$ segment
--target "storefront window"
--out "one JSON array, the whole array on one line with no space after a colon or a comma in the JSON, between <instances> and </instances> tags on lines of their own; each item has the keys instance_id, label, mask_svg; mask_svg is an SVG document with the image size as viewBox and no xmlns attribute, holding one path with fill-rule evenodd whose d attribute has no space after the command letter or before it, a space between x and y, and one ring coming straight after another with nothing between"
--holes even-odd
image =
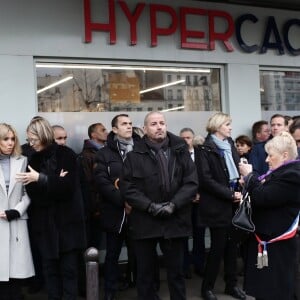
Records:
<instances>
[{"instance_id":1,"label":"storefront window","mask_svg":"<svg viewBox=\"0 0 300 300\"><path fill-rule=\"evenodd\" d=\"M261 106L263 111L300 111L300 72L292 71L260 71L260 82L261 102Z\"/></svg>"},{"instance_id":2,"label":"storefront window","mask_svg":"<svg viewBox=\"0 0 300 300\"><path fill-rule=\"evenodd\" d=\"M36 62L38 112L78 112L83 111L87 112L106 111L150 111L154 110L171 111L221 111L220 68L177 68L166 67L101 65L42 63Z\"/></svg>"}]
</instances>

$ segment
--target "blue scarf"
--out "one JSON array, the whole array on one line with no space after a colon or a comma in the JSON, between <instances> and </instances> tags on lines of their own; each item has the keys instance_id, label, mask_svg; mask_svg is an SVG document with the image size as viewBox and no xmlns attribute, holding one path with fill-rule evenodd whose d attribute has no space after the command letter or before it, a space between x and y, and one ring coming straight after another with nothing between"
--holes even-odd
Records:
<instances>
[{"instance_id":1,"label":"blue scarf","mask_svg":"<svg viewBox=\"0 0 300 300\"><path fill-rule=\"evenodd\" d=\"M219 149L223 151L226 165L229 173L230 181L233 180L237 179L239 178L239 174L238 172L232 156L231 144L229 143L227 139L223 140L222 140L218 138L213 134L211 136L213 141Z\"/></svg>"}]
</instances>

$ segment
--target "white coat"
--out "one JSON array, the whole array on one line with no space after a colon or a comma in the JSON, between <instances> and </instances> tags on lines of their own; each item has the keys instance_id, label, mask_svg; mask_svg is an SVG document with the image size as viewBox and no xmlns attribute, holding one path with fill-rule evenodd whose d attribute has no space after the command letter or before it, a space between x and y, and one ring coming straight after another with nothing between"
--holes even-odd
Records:
<instances>
[{"instance_id":1,"label":"white coat","mask_svg":"<svg viewBox=\"0 0 300 300\"><path fill-rule=\"evenodd\" d=\"M7 281L11 278L17 278L19 279L34 276L34 269L28 233L27 222L28 217L26 212L31 200L27 195L23 184L15 180L16 173L25 172L27 164L27 159L23 156L11 156L10 161L10 179L8 193L6 190L5 182L2 169L0 166L0 211L14 209L18 211L21 217L10 222L0 217L0 237L1 241L0 252L0 281Z\"/></svg>"}]
</instances>

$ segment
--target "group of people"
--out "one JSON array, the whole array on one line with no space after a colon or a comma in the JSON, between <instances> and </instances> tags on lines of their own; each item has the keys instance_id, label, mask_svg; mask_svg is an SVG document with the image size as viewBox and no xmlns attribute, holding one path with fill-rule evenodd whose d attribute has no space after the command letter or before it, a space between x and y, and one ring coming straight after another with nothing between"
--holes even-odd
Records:
<instances>
[{"instance_id":1,"label":"group of people","mask_svg":"<svg viewBox=\"0 0 300 300\"><path fill-rule=\"evenodd\" d=\"M300 165L297 148L300 142L300 122L296 118L288 129L285 117L278 114L272 117L270 122L271 132L267 121L256 122L253 126L253 141L246 136L237 137L235 143L231 137L232 121L230 115L220 112L213 114L208 120L206 137L196 144L193 129L184 128L176 135L167 130L165 115L160 112L151 112L146 115L142 132L135 133L130 117L126 114L118 114L112 120L110 133L101 122L88 127L88 138L84 143L83 151L77 156L66 144L67 134L62 126L51 126L47 120L38 116L32 119L26 130L28 143L21 148L16 131L8 124L0 123L0 225L2 238L0 276L0 292L2 300L22 300L22 279L32 277L38 270L36 257L40 256L42 271L49 299L76 299L78 291L78 272L83 250L90 246L99 247L102 231L106 233L106 254L104 268L104 300L116 300L120 276L118 262L122 247L126 243L128 258L127 282L136 285L138 300L159 300L159 263L157 251L158 244L163 255L167 276L170 300L186 300L185 275L190 263L189 258L188 237L193 236L192 261L196 272L203 277L200 294L206 300L215 300L214 286L223 260L224 266L225 293L237 299L246 299L246 293L258 299L294 299L297 254L296 237L300 206ZM244 189L250 194L256 230L254 234L246 234L232 225L232 217L243 197ZM237 257L240 252L244 263L244 290L237 285ZM211 242L209 252L205 255L204 232L209 229ZM257 258L264 256L263 262Z\"/></svg>"}]
</instances>

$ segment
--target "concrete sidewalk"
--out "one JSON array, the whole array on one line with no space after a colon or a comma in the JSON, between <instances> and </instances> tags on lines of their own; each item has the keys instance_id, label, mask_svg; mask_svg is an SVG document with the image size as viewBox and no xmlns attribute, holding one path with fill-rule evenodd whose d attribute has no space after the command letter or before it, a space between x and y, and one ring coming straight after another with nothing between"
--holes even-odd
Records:
<instances>
[{"instance_id":1,"label":"concrete sidewalk","mask_svg":"<svg viewBox=\"0 0 300 300\"><path fill-rule=\"evenodd\" d=\"M202 278L195 274L192 274L192 279L186 279L187 297L188 300L197 300L201 299L201 290L200 292L201 286ZM229 300L235 299L230 296L223 294L225 286L223 279L223 272L221 272L217 280L215 289L214 291L219 300ZM160 277L161 281L161 285L159 293L161 300L169 300L169 296L166 277L166 273L164 268L161 268L161 273ZM130 288L127 290L118 292L116 299L119 300L137 300L136 292L136 288ZM33 295L25 294L25 300L45 300L48 298L44 292ZM103 277L100 278L100 300L104 299L103 298ZM242 286L243 276L238 277L240 287ZM249 296L246 300L253 300L254 298ZM86 298L79 297L78 300L83 300Z\"/></svg>"}]
</instances>

